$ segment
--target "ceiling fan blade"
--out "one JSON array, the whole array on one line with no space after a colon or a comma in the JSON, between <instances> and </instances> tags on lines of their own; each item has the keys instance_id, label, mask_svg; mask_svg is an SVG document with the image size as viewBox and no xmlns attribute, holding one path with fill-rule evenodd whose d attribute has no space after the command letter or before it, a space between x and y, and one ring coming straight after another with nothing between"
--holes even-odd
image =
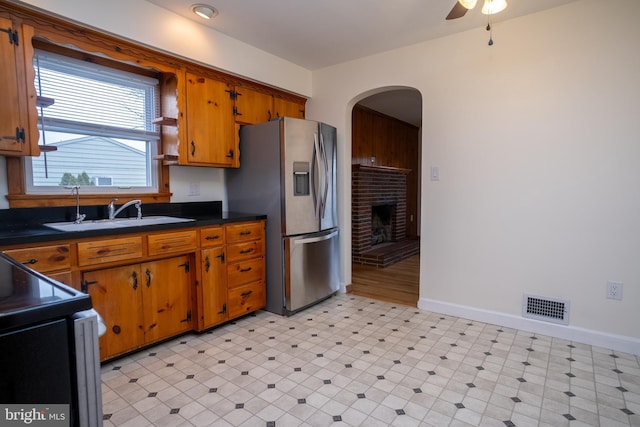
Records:
<instances>
[{"instance_id":1,"label":"ceiling fan blade","mask_svg":"<svg viewBox=\"0 0 640 427\"><path fill-rule=\"evenodd\" d=\"M459 18L464 16L466 13L468 9L463 6L457 1L453 7L448 15L447 14L446 20L450 20Z\"/></svg>"}]
</instances>

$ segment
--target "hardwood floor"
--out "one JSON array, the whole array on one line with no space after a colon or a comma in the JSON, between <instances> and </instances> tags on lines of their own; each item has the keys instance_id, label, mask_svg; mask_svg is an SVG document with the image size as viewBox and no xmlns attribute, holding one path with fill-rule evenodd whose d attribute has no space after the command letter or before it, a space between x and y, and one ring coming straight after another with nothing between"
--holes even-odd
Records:
<instances>
[{"instance_id":1,"label":"hardwood floor","mask_svg":"<svg viewBox=\"0 0 640 427\"><path fill-rule=\"evenodd\" d=\"M357 295L416 307L419 296L419 272L420 256L416 255L385 268L378 268L354 263L352 266L352 284L346 288L348 292Z\"/></svg>"}]
</instances>

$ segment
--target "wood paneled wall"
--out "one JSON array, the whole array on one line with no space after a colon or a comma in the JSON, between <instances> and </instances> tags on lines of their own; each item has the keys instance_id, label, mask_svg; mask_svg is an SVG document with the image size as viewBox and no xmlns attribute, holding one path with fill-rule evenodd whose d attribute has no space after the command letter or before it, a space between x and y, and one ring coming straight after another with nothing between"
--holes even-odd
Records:
<instances>
[{"instance_id":1,"label":"wood paneled wall","mask_svg":"<svg viewBox=\"0 0 640 427\"><path fill-rule=\"evenodd\" d=\"M412 238L417 238L419 171L420 164L419 137L419 128L407 123L385 115L362 106L356 105L352 112L352 164L372 165L371 159L375 156L375 165L396 167L412 170L407 176L407 237Z\"/></svg>"}]
</instances>

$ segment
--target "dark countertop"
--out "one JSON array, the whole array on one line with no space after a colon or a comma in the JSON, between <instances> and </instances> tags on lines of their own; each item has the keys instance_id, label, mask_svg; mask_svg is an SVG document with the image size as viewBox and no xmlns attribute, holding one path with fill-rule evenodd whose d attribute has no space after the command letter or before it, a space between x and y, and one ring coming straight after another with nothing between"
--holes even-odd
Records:
<instances>
[{"instance_id":1,"label":"dark countertop","mask_svg":"<svg viewBox=\"0 0 640 427\"><path fill-rule=\"evenodd\" d=\"M77 312L87 310L92 308L90 296L48 278L42 274L38 273L0 253L0 333L43 322L70 316Z\"/></svg>"},{"instance_id":2,"label":"dark countertop","mask_svg":"<svg viewBox=\"0 0 640 427\"><path fill-rule=\"evenodd\" d=\"M142 208L143 216L169 216L194 219L194 221L143 226L123 227L108 229L68 232L60 231L41 225L45 223L58 222L72 222L75 217L75 207L15 209L0 211L0 246L7 246L26 243L37 243L91 237L95 237L196 227L246 221L262 220L268 218L264 214L229 212L222 212L222 203L219 201L209 202L175 203L143 204ZM106 206L81 206L80 212L87 215L85 221L96 219L103 219L107 217ZM135 208L131 207L119 215L118 218L135 217Z\"/></svg>"}]
</instances>

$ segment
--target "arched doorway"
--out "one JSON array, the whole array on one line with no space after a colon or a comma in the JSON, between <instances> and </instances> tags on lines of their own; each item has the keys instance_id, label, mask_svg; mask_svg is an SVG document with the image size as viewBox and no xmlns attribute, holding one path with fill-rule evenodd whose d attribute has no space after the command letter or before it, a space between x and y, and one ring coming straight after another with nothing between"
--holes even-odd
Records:
<instances>
[{"instance_id":1,"label":"arched doorway","mask_svg":"<svg viewBox=\"0 0 640 427\"><path fill-rule=\"evenodd\" d=\"M380 89L380 91L361 100L353 106L352 115L352 281L348 289L351 293L416 306L419 295L419 266L420 154L422 107L422 99L418 90L407 88Z\"/></svg>"}]
</instances>

